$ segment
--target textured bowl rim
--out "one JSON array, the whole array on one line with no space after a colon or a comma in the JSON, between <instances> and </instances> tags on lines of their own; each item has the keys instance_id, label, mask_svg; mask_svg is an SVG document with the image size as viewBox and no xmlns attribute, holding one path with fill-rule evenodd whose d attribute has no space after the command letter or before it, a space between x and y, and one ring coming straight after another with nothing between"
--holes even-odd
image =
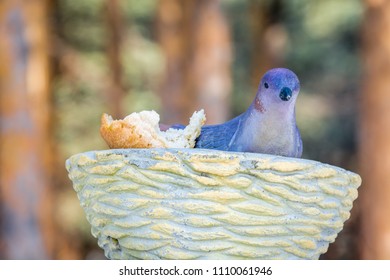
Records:
<instances>
[{"instance_id":1,"label":"textured bowl rim","mask_svg":"<svg viewBox=\"0 0 390 280\"><path fill-rule=\"evenodd\" d=\"M83 176L94 176L94 174L100 174L109 176L114 173L99 173L100 168L106 169L109 172L116 168L121 169L123 165L133 165L142 170L157 171L161 172L165 170L172 171L172 169L163 169L172 165L176 170L175 163L180 164L176 167L180 169L182 161L200 165L194 166L193 172L201 176L196 176L196 180L202 177L202 181L197 181L203 184L202 170L207 173L225 178L230 176L230 171L239 166L239 168L234 170L236 172L242 172L257 177L256 173L250 173L252 169L261 173L265 171L274 174L278 174L278 172L282 174L280 181L272 181L277 184L281 182L286 183L285 187L295 195L294 191L301 192L305 192L311 195L313 186L316 190L321 189L325 196L331 196L335 195L341 204L337 206L325 206L333 201L325 201L323 205L321 200L318 205L321 207L329 207L333 209L340 209L334 211L339 212L336 220L330 220L330 218L324 218L327 222L327 226L315 223L309 225L330 228L330 231L326 230L324 237L323 232L318 236L312 237L319 242L315 245L310 241L306 244L300 243L303 246L307 246L306 249L315 246L315 251L320 254L325 252L332 241L333 243L339 232L343 229L345 221L350 218L350 213L353 207L353 202L358 196L357 190L361 184L361 177L355 173L340 167L313 160L272 155L255 153L230 152L204 149L168 149L154 148L152 149L121 149L93 150L73 155L66 160L66 167L70 176L73 171L71 178L74 184L73 187L77 193L83 208L86 212L88 220L92 227L92 233L98 240L99 246L104 249L108 258L125 258L117 252L119 244L118 241L111 238L115 232L113 234L105 233L104 229L100 229L98 224L91 223L91 217L87 212L89 202L85 205L85 200L89 201L91 197L91 189L89 186L86 194L83 194L85 185L79 181L76 185L77 178L86 178ZM275 224L280 225L286 224L287 229L294 218L300 220L305 226L308 222L302 222L305 216L316 216L323 211L311 207L312 204L317 204L317 198L312 196L307 198L299 196L292 198L288 196L283 197L281 190L277 188L275 194L277 195L281 194L281 198L286 200L294 204L302 204L291 213L286 212L286 218L279 219ZM294 180L299 177L304 180L314 178L317 180L327 180L334 177L339 178L347 178L347 181L333 183L327 187L320 186L320 183L316 183L312 186L306 184L291 186L289 184L290 180ZM234 221L238 221L238 225L233 222L229 227L237 225L237 230L239 230L241 221L245 224L249 218L245 220L244 217L237 217L233 215ZM202 189L197 188L199 185L187 185L186 189L197 191L202 192ZM228 168L220 174L218 163ZM223 188L234 188L241 191L242 186L236 188L236 185L223 186ZM209 162L216 164L217 168L215 166L207 170ZM177 173L184 178L195 179L192 175L183 177L183 173ZM104 212L99 212L104 216L111 215L112 212ZM162 166L156 167L156 162L165 162ZM139 252L143 250L141 245L133 252ZM147 217L151 212L146 212L139 217ZM338 189L339 186L346 187L345 193L342 189ZM296 211L302 210L298 216L294 216ZM217 184L216 188L212 183L210 189L219 188ZM105 191L99 190L97 194L99 196ZM341 201L338 197L344 197L347 201ZM271 221L274 221L274 213L270 216ZM172 204L165 202L164 206L172 206ZM174 188L178 187L179 193L181 188L174 183ZM127 181L127 177L123 177L119 174L118 176ZM241 210L233 207L232 212ZM99 209L95 207L92 211L100 211ZM254 225L249 223L245 225L249 227ZM300 253L289 252L299 256ZM206 163L206 169L202 165L202 163ZM98 185L102 182L98 177ZM168 199L176 199L175 197L171 198L168 194ZM223 205L225 200L218 202ZM163 201L166 198L156 198ZM202 216L202 213L192 213ZM285 206L281 205L280 209L284 209ZM233 197L226 197L227 201ZM320 255L313 255L316 259ZM183 226L180 221L177 225ZM204 194L200 200L205 199ZM142 160L147 158L147 163ZM250 216L251 212L245 212ZM266 211L265 216L270 215ZM243 191L246 187L244 182ZM135 167L131 167L132 172ZM166 191L164 187L160 189ZM220 222L224 223L223 218ZM226 195L229 195L229 189ZM194 196L192 199L198 199ZM96 204L100 202L95 200ZM112 162L117 164L111 165ZM259 240L262 238L260 234ZM206 179L205 184L208 184ZM247 208L250 211L253 209ZM349 185L342 185L347 183Z\"/></svg>"},{"instance_id":2,"label":"textured bowl rim","mask_svg":"<svg viewBox=\"0 0 390 280\"><path fill-rule=\"evenodd\" d=\"M134 153L142 153L143 151L152 153L154 152L158 153L163 151L172 153L177 154L185 153L190 154L192 153L200 155L212 155L224 157L229 156L235 156L237 157L242 156L251 158L256 159L270 159L268 160L278 159L282 161L297 161L303 163L319 165L327 166L340 172L350 173L358 182L355 183L359 185L357 188L359 188L362 182L361 176L357 173L344 168L319 161L310 159L289 157L277 155L257 153L245 152L225 151L209 149L205 149L175 148L149 148L139 149L136 148L132 149L114 149L92 150L86 151L71 155L65 162L66 169L69 173L70 162L75 158L85 155L93 155L97 153L102 154L113 154L124 155Z\"/></svg>"}]
</instances>

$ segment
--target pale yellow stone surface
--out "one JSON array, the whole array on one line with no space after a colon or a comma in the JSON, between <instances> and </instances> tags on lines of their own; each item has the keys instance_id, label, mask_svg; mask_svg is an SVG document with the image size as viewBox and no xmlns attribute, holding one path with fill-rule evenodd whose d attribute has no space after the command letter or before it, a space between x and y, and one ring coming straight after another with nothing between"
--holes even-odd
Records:
<instances>
[{"instance_id":1,"label":"pale yellow stone surface","mask_svg":"<svg viewBox=\"0 0 390 280\"><path fill-rule=\"evenodd\" d=\"M335 239L349 217L361 180L358 175L340 168L308 160L258 154L194 149L128 149L118 150L93 151L75 155L66 161L66 165L83 208L92 227L91 232L98 240L99 246L103 248L107 257L113 259L318 259Z\"/></svg>"}]
</instances>

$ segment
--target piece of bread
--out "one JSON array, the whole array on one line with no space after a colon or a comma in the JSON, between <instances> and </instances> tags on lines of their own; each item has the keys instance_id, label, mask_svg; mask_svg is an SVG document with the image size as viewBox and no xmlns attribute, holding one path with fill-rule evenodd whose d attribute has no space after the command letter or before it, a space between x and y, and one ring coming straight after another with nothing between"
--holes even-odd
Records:
<instances>
[{"instance_id":1,"label":"piece of bread","mask_svg":"<svg viewBox=\"0 0 390 280\"><path fill-rule=\"evenodd\" d=\"M194 148L196 138L200 135L201 129L206 119L203 109L199 111L194 113L190 120L189 125L183 129L177 129L171 128L166 131L161 131L159 126L160 116L154 111L143 111L139 113L133 113L129 115L122 120L115 120L107 114L102 114L100 131L103 138L111 149L125 148Z\"/></svg>"}]
</instances>

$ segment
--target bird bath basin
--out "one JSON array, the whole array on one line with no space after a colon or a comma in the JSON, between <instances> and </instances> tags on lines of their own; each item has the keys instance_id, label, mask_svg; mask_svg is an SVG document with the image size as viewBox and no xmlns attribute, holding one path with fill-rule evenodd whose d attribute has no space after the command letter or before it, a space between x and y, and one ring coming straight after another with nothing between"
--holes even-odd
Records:
<instances>
[{"instance_id":1,"label":"bird bath basin","mask_svg":"<svg viewBox=\"0 0 390 280\"><path fill-rule=\"evenodd\" d=\"M114 259L318 259L321 254L327 251L329 244L333 242L347 220L361 182L360 176L340 168L314 161L261 154L229 152L198 149L118 149L86 152L72 156L65 163L81 204L92 227L92 233L97 239L107 258Z\"/></svg>"}]
</instances>

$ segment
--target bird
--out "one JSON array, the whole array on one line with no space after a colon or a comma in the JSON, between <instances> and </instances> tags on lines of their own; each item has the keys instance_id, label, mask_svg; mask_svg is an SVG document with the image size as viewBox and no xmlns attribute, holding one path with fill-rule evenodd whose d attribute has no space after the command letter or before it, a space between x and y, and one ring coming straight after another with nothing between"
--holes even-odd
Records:
<instances>
[{"instance_id":1,"label":"bird","mask_svg":"<svg viewBox=\"0 0 390 280\"><path fill-rule=\"evenodd\" d=\"M277 155L298 158L302 156L303 147L300 132L296 124L295 109L296 102L300 89L300 83L296 74L291 70L284 68L275 68L266 72L260 81L255 98L247 110L238 116L222 124L210 125L203 126L200 134L196 140L195 148L208 149L213 149L225 151L259 153ZM173 128L182 128L185 126L179 125L174 125Z\"/></svg>"}]
</instances>

